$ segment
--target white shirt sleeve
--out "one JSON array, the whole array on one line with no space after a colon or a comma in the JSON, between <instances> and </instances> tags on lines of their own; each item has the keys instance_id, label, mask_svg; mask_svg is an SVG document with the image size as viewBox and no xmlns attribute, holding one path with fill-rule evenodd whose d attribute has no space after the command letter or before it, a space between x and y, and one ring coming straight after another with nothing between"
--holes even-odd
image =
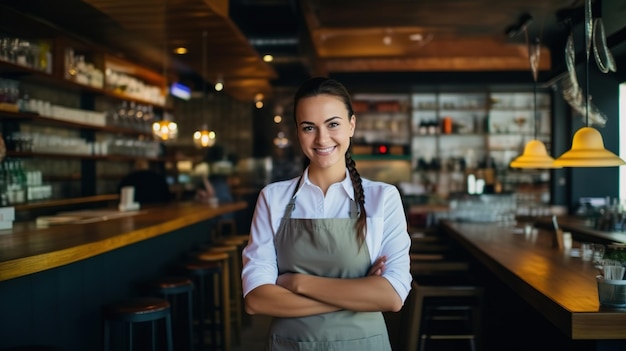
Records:
<instances>
[{"instance_id":1,"label":"white shirt sleeve","mask_svg":"<svg viewBox=\"0 0 626 351\"><path fill-rule=\"evenodd\" d=\"M274 232L271 221L272 217L271 212L271 208L267 195L266 189L263 189L259 195L253 217L249 241L243 252L242 259L243 261L242 280L243 293L244 297L252 290L260 285L269 284L275 284L278 275L278 271L275 246L274 245Z\"/></svg>"},{"instance_id":2,"label":"white shirt sleeve","mask_svg":"<svg viewBox=\"0 0 626 351\"><path fill-rule=\"evenodd\" d=\"M368 242L372 263L380 256L387 256L386 268L383 273L382 276L388 280L404 302L411 288L412 276L410 272L410 258L409 253L411 241L408 233L406 217L399 192L396 188L390 185L384 185L383 190L382 199L371 207L377 207L376 213L376 217L382 215L383 220L381 228L379 229L374 226L373 230L383 230L381 235L370 235L370 239L377 242ZM370 198L374 198L373 194L370 194ZM366 199L366 210L368 202Z\"/></svg>"}]
</instances>

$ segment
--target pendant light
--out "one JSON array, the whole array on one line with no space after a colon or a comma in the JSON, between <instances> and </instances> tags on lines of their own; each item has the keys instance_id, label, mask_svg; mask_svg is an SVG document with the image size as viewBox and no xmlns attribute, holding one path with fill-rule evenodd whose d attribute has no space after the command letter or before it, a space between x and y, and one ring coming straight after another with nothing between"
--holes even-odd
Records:
<instances>
[{"instance_id":1,"label":"pendant light","mask_svg":"<svg viewBox=\"0 0 626 351\"><path fill-rule=\"evenodd\" d=\"M207 108L206 104L207 96L206 81L206 77L207 44L207 31L205 30L202 37L203 38L202 49L202 88L203 92L202 97L202 114L204 123L201 130L194 131L193 138L194 144L198 147L202 148L206 148L210 147L214 145L216 141L216 133L213 131L208 129L208 125L206 119Z\"/></svg>"},{"instance_id":2,"label":"pendant light","mask_svg":"<svg viewBox=\"0 0 626 351\"><path fill-rule=\"evenodd\" d=\"M564 167L608 167L625 165L626 162L610 151L605 149L602 136L598 130L589 126L589 105L590 101L589 90L589 68L590 44L593 23L591 13L591 0L585 0L585 48L586 52L585 71L586 80L585 101L585 120L586 126L580 129L574 134L571 149L563 154L555 160L555 164Z\"/></svg>"},{"instance_id":3,"label":"pendant light","mask_svg":"<svg viewBox=\"0 0 626 351\"><path fill-rule=\"evenodd\" d=\"M162 120L154 122L152 126L152 129L154 137L162 141L169 141L177 138L178 132L177 124L171 120L172 116L168 113L164 113L164 116Z\"/></svg>"},{"instance_id":4,"label":"pendant light","mask_svg":"<svg viewBox=\"0 0 626 351\"><path fill-rule=\"evenodd\" d=\"M155 121L152 125L152 130L154 138L163 141L170 141L177 138L178 132L177 124L173 120L173 116L167 112L163 112L163 119L159 121ZM163 54L163 76L167 83L167 61L168 56L167 45L167 18L164 18L164 31ZM164 3L164 16L167 16L167 0Z\"/></svg>"},{"instance_id":5,"label":"pendant light","mask_svg":"<svg viewBox=\"0 0 626 351\"><path fill-rule=\"evenodd\" d=\"M558 166L554 165L554 160L547 152L546 146L542 141L538 139L538 129L539 115L537 105L537 90L538 70L541 48L539 38L536 38L535 42L531 43L528 39L528 32L526 27L523 28L526 39L530 67L533 78L533 122L534 138L526 143L523 153L512 161L509 166L513 168L532 169L540 169L561 168Z\"/></svg>"}]
</instances>

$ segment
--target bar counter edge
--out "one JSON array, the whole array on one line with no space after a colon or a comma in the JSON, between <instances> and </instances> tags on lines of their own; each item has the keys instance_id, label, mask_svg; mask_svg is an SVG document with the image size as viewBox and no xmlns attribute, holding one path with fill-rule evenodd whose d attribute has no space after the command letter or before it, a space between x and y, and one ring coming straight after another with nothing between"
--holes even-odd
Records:
<instances>
[{"instance_id":1,"label":"bar counter edge","mask_svg":"<svg viewBox=\"0 0 626 351\"><path fill-rule=\"evenodd\" d=\"M626 339L626 310L608 309L599 306L596 287L595 270L591 262L584 262L580 259L564 258L563 253L551 247L551 231L540 230L535 239L524 238L524 234L513 234L512 228L503 227L495 224L458 223L449 221L442 221L440 225L445 234L462 246L476 261L512 290L572 340L593 340ZM550 284L546 284L546 279L554 279Z\"/></svg>"},{"instance_id":2,"label":"bar counter edge","mask_svg":"<svg viewBox=\"0 0 626 351\"><path fill-rule=\"evenodd\" d=\"M222 214L238 211L247 207L247 202L237 202L212 208L208 204L190 203L175 203L147 208L140 214L88 224L71 224L50 228L33 230L30 226L17 227L12 234L5 234L0 240L4 240L0 252L0 271L3 278L0 283L0 349L30 345L49 345L68 351L101 350L103 345L102 322L102 308L108 303L146 294L144 283L148 280L161 276L185 274L181 268L183 263L191 258L190 254L201 245L211 244L210 234ZM43 241L44 245L33 245L29 248L29 240L36 242ZM9 271L17 268L18 273ZM27 267L21 267L29 262Z\"/></svg>"},{"instance_id":3,"label":"bar counter edge","mask_svg":"<svg viewBox=\"0 0 626 351\"><path fill-rule=\"evenodd\" d=\"M95 223L71 224L46 228L37 228L31 223L18 223L12 232L0 234L0 281L11 279L72 263L123 247L137 242L155 237L189 225L217 217L221 215L246 208L248 203L242 201L222 204L214 208L206 204L188 202L147 207L135 215L99 221Z\"/></svg>"}]
</instances>

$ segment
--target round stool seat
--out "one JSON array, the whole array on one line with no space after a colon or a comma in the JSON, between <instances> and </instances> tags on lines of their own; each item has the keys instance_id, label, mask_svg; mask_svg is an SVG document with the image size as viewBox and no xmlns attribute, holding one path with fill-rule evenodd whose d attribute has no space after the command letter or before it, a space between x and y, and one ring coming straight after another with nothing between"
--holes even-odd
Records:
<instances>
[{"instance_id":1,"label":"round stool seat","mask_svg":"<svg viewBox=\"0 0 626 351\"><path fill-rule=\"evenodd\" d=\"M199 253L197 257L199 260L209 262L218 262L228 260L229 256L227 253L215 252L210 252L204 251L200 253Z\"/></svg>"},{"instance_id":2,"label":"round stool seat","mask_svg":"<svg viewBox=\"0 0 626 351\"><path fill-rule=\"evenodd\" d=\"M147 282L146 285L149 288L154 292L162 294L175 294L187 292L193 290L193 281L187 277L169 276L158 278Z\"/></svg>"},{"instance_id":3,"label":"round stool seat","mask_svg":"<svg viewBox=\"0 0 626 351\"><path fill-rule=\"evenodd\" d=\"M203 275L221 272L221 265L217 262L202 260L192 260L182 264L182 267L191 273L197 275Z\"/></svg>"},{"instance_id":4,"label":"round stool seat","mask_svg":"<svg viewBox=\"0 0 626 351\"><path fill-rule=\"evenodd\" d=\"M246 245L247 241L248 240L243 240L235 238L224 238L226 239L221 239L216 241L215 244L218 245L227 245L231 246L242 247Z\"/></svg>"},{"instance_id":5,"label":"round stool seat","mask_svg":"<svg viewBox=\"0 0 626 351\"><path fill-rule=\"evenodd\" d=\"M218 246L213 246L208 248L203 252L200 255L207 253L207 254L214 253L226 253L235 252L237 251L237 247L233 245L216 245Z\"/></svg>"},{"instance_id":6,"label":"round stool seat","mask_svg":"<svg viewBox=\"0 0 626 351\"><path fill-rule=\"evenodd\" d=\"M105 306L104 312L107 317L112 319L137 322L145 321L149 321L165 317L169 312L170 305L168 301L160 298L146 297L134 298Z\"/></svg>"},{"instance_id":7,"label":"round stool seat","mask_svg":"<svg viewBox=\"0 0 626 351\"><path fill-rule=\"evenodd\" d=\"M241 234L237 235L228 235L221 238L220 240L234 240L242 242L245 242L249 240L249 235L247 234Z\"/></svg>"}]
</instances>

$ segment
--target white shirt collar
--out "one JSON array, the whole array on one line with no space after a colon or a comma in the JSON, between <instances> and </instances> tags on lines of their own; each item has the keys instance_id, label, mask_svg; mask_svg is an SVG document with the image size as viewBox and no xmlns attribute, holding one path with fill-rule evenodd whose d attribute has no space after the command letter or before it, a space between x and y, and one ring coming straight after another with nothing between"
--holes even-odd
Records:
<instances>
[{"instance_id":1,"label":"white shirt collar","mask_svg":"<svg viewBox=\"0 0 626 351\"><path fill-rule=\"evenodd\" d=\"M339 183L346 193L350 199L354 200L354 188L347 167L346 170L346 175L344 179ZM313 184L309 178L309 167L307 166L303 173L302 181L301 182L306 185L317 187L317 185Z\"/></svg>"}]
</instances>

